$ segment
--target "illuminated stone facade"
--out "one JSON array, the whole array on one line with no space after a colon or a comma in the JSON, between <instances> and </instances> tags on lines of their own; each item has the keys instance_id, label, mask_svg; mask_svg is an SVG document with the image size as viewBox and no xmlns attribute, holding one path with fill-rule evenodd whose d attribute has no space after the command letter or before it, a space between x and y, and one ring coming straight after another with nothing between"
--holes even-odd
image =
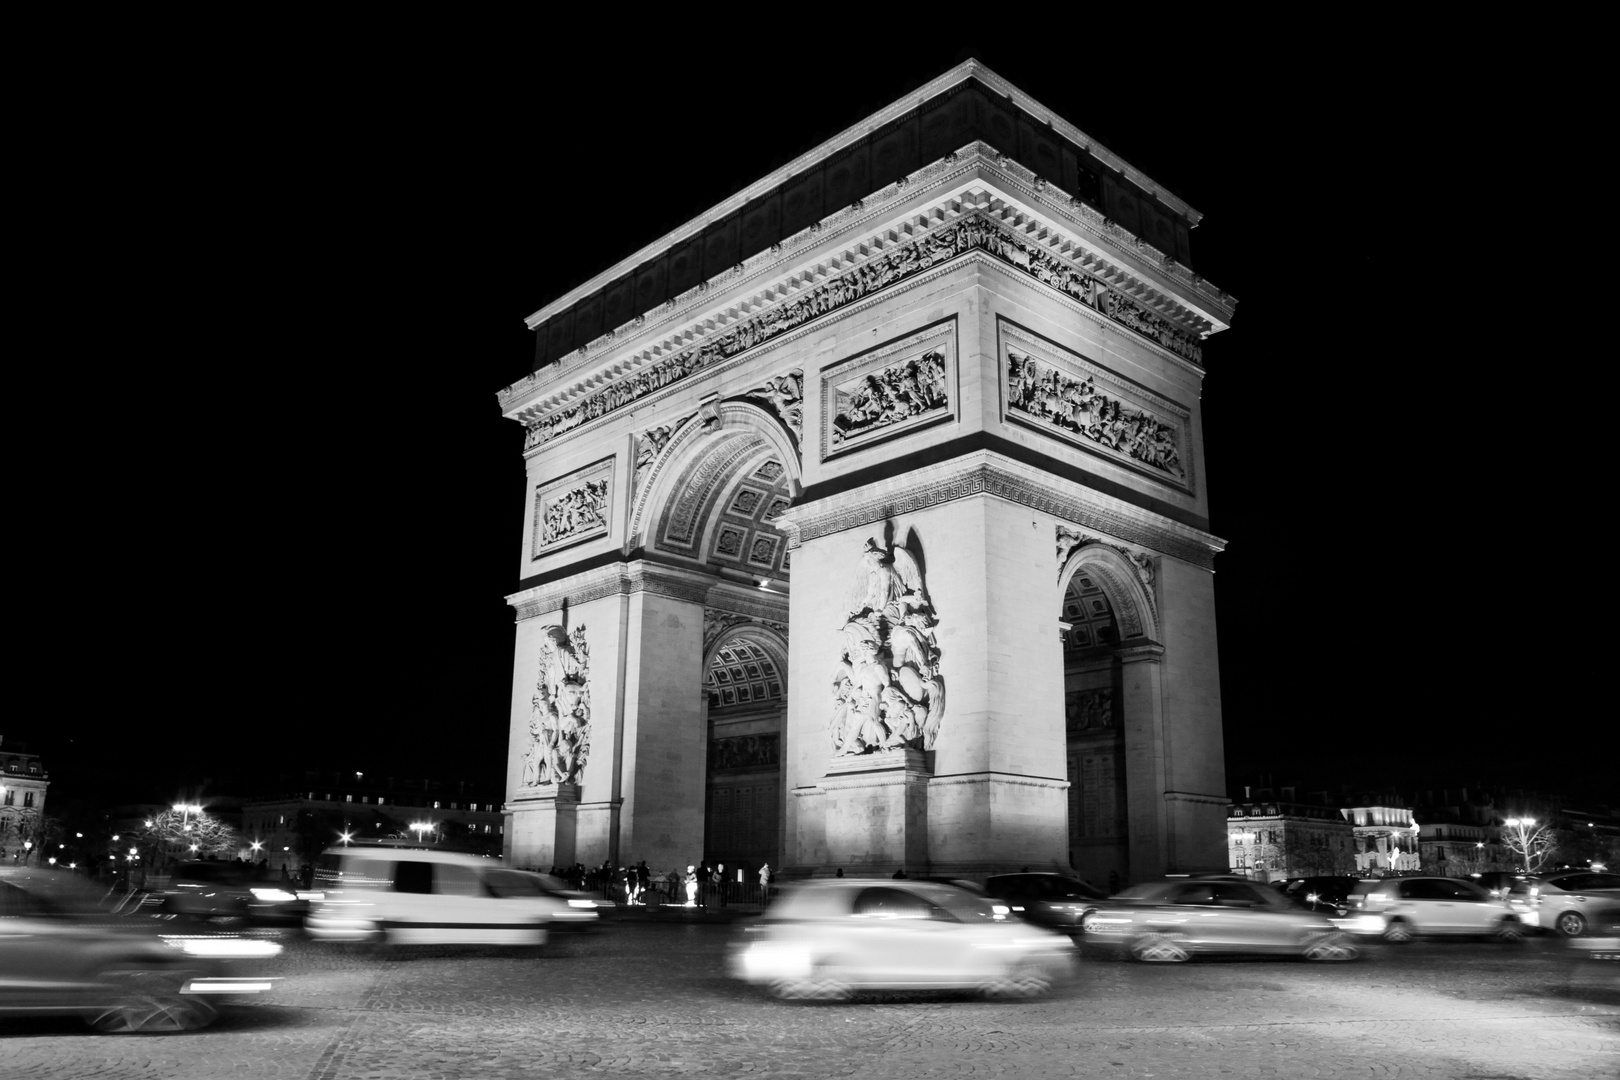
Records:
<instances>
[{"instance_id":1,"label":"illuminated stone facade","mask_svg":"<svg viewBox=\"0 0 1620 1080\"><path fill-rule=\"evenodd\" d=\"M1224 869L1225 787L1211 569L1223 542L1209 532L1200 407L1204 338L1228 325L1235 301L1191 270L1187 236L1199 213L1000 77L969 61L530 316L537 340L535 374L499 394L504 415L525 426L527 472L513 688L505 849L517 865L646 861L657 871L700 861L759 863L796 875L860 870L963 875L1070 865L1094 881L1143 879L1171 870ZM541 769L560 731L591 748L572 769ZM588 650L588 675L557 676L563 640ZM563 687L564 708L536 687Z\"/></svg>"},{"instance_id":2,"label":"illuminated stone facade","mask_svg":"<svg viewBox=\"0 0 1620 1080\"><path fill-rule=\"evenodd\" d=\"M1285 800L1265 799L1234 803L1228 811L1229 870L1258 881L1275 882L1304 877L1347 875L1357 871L1356 846L1353 830L1343 811L1329 806Z\"/></svg>"},{"instance_id":3,"label":"illuminated stone facade","mask_svg":"<svg viewBox=\"0 0 1620 1080\"><path fill-rule=\"evenodd\" d=\"M41 828L48 785L48 774L39 755L27 753L23 745L15 744L8 750L4 744L4 738L0 735L0 865L40 861L50 856L43 854L44 835Z\"/></svg>"}]
</instances>

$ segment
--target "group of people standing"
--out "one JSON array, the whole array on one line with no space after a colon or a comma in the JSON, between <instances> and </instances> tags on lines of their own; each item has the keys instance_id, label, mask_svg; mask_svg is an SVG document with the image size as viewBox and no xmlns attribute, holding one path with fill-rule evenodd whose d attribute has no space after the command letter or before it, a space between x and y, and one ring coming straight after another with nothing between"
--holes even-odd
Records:
<instances>
[{"instance_id":1,"label":"group of people standing","mask_svg":"<svg viewBox=\"0 0 1620 1080\"><path fill-rule=\"evenodd\" d=\"M553 867L550 874L581 891L609 893L627 905L638 906L648 903L649 892L662 893L662 902L694 906L723 905L729 901L766 901L774 876L767 862L753 872L734 866L729 881L725 864L704 862L670 870L662 879L655 878L644 859L633 865L614 867L609 860L592 869L578 863L571 867ZM756 876L759 887L757 895L750 887L749 876Z\"/></svg>"}]
</instances>

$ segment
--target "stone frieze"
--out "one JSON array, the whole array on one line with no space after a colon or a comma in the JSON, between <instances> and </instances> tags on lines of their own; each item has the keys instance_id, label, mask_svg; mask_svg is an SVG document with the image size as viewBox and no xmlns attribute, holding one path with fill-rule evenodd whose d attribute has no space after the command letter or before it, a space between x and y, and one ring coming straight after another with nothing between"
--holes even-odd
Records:
<instances>
[{"instance_id":1,"label":"stone frieze","mask_svg":"<svg viewBox=\"0 0 1620 1080\"><path fill-rule=\"evenodd\" d=\"M528 427L525 451L770 339L950 259L974 250L986 252L1032 277L1076 299L1193 363L1202 364L1202 353L1197 338L1071 266L1067 262L979 214L894 248L786 303L779 304L708 341L611 384L573 406L542 417Z\"/></svg>"}]
</instances>

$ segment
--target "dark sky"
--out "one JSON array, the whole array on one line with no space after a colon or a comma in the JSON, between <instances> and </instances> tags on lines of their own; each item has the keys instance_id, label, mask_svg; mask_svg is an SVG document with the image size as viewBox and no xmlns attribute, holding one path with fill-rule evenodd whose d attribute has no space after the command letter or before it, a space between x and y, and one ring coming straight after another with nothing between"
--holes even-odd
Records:
<instances>
[{"instance_id":1,"label":"dark sky","mask_svg":"<svg viewBox=\"0 0 1620 1080\"><path fill-rule=\"evenodd\" d=\"M40 448L60 465L22 483L48 523L35 566L55 600L21 657L39 703L0 730L49 756L54 796L171 795L210 776L215 791L313 767L501 781L511 677L512 617L502 598L516 587L524 488L519 427L500 418L494 393L527 373L533 346L523 316L972 54L1205 213L1191 240L1196 270L1239 298L1233 327L1206 343L1205 428L1213 531L1230 543L1216 563L1228 776L1312 785L1524 786L1611 796L1595 719L1552 660L1576 586L1549 602L1526 560L1557 560L1556 541L1530 539L1534 475L1496 457L1506 346L1496 310L1524 298L1471 228L1501 190L1482 191L1478 160L1503 120L1485 79L1417 77L1402 56L1353 50L1278 51L1249 40L1123 41L1035 57L1030 39L841 50L779 62L707 39L633 46L610 36L580 42L493 27L440 40L426 28L388 58L319 50L147 72L133 90L66 107L75 123L40 126L59 147L74 124L100 139L42 177L46 204L74 210L45 274L84 298L63 315L80 356L42 375L38 406L68 419Z\"/></svg>"}]
</instances>

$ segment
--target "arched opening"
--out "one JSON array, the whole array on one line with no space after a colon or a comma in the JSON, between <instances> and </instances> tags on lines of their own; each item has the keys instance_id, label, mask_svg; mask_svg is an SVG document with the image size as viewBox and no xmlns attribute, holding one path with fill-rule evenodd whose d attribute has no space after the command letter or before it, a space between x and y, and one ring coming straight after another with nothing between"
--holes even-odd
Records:
<instances>
[{"instance_id":1,"label":"arched opening","mask_svg":"<svg viewBox=\"0 0 1620 1080\"><path fill-rule=\"evenodd\" d=\"M1144 565L1096 542L1075 550L1064 567L1060 622L1063 655L1066 757L1069 782L1069 857L1076 874L1099 887L1114 891L1131 881L1124 695L1122 651L1150 640L1153 627L1152 612L1142 577Z\"/></svg>"},{"instance_id":2,"label":"arched opening","mask_svg":"<svg viewBox=\"0 0 1620 1080\"><path fill-rule=\"evenodd\" d=\"M709 747L706 774L704 851L711 863L723 863L733 883L738 869L744 870L744 882L752 882L762 863L780 866L782 737L785 726L785 651L781 642L747 626L724 628L709 651L705 674L706 714Z\"/></svg>"},{"instance_id":3,"label":"arched opening","mask_svg":"<svg viewBox=\"0 0 1620 1080\"><path fill-rule=\"evenodd\" d=\"M702 793L702 857L711 865L724 864L728 882L754 883L761 863L780 866L785 716L787 593L791 570L787 535L776 523L798 491L797 457L778 421L747 402L719 402L676 425L659 452L647 460L635 492L630 549L640 548L661 574L679 576L690 603L702 602L703 646L701 661L702 705L695 716L685 712L678 720L681 743L694 749L700 723L706 750L702 756L682 752L682 790ZM672 687L698 674L683 661L659 673ZM685 843L697 841L695 818Z\"/></svg>"}]
</instances>

